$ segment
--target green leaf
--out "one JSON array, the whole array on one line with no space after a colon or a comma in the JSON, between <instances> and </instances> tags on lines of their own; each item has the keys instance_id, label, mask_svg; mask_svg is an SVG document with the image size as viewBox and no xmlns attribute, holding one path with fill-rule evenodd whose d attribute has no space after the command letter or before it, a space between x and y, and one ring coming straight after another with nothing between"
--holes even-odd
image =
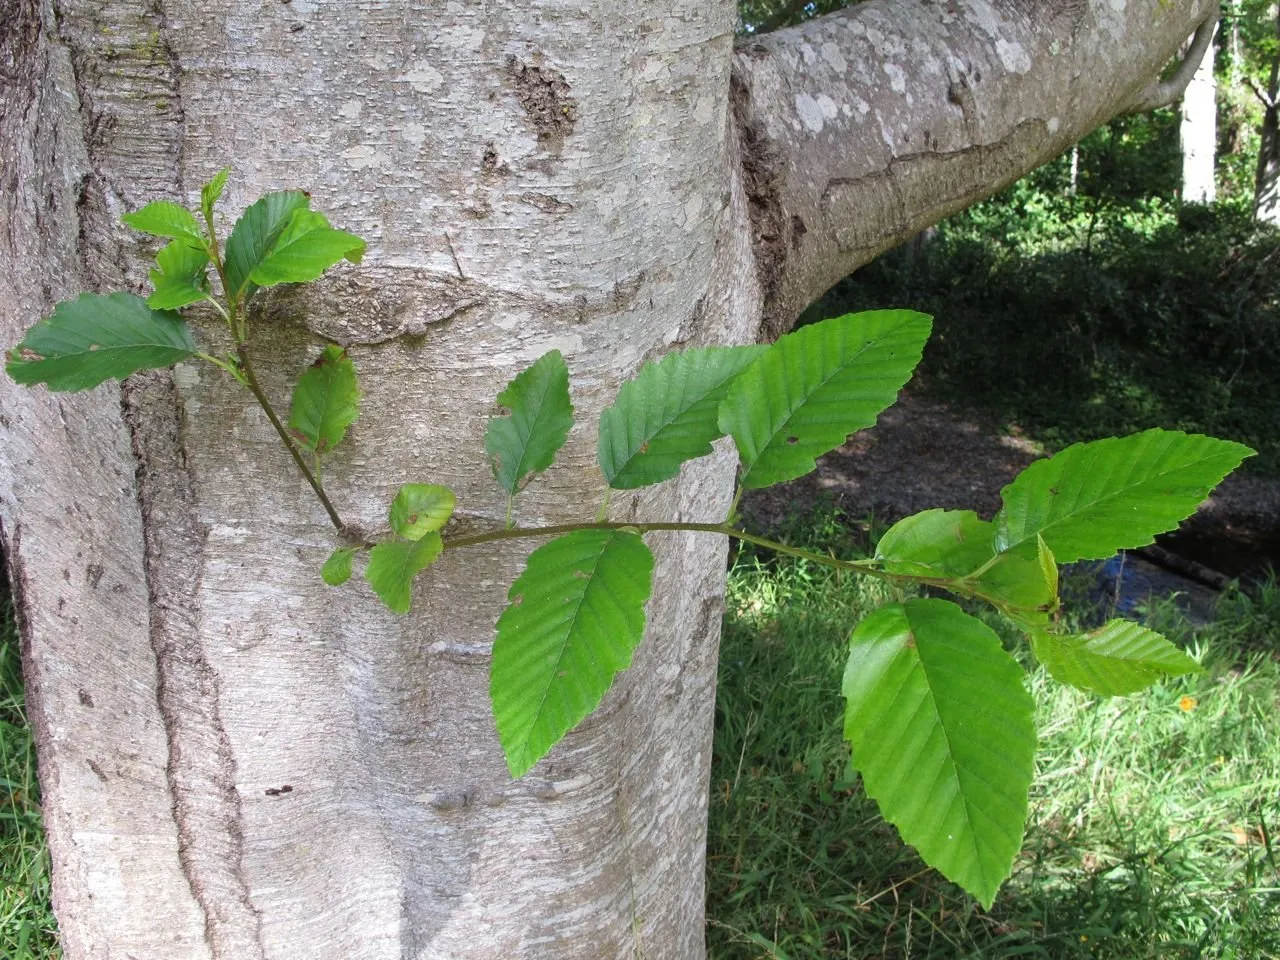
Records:
<instances>
[{"instance_id":1,"label":"green leaf","mask_svg":"<svg viewBox=\"0 0 1280 960\"><path fill-rule=\"evenodd\" d=\"M202 212L207 221L212 222L214 208L221 196L229 178L230 168L222 168L209 183L203 186L201 192L201 204Z\"/></svg>"},{"instance_id":2,"label":"green leaf","mask_svg":"<svg viewBox=\"0 0 1280 960\"><path fill-rule=\"evenodd\" d=\"M121 379L139 370L165 367L193 356L198 350L187 325L174 313L152 310L140 297L119 292L107 295L84 293L77 300L58 303L52 315L29 329L24 339L7 354L6 372L19 384L45 383L53 391L88 390L111 378Z\"/></svg>"},{"instance_id":3,"label":"green leaf","mask_svg":"<svg viewBox=\"0 0 1280 960\"><path fill-rule=\"evenodd\" d=\"M444 547L439 533L433 531L416 541L396 540L378 544L371 549L364 574L366 580L386 606L394 612L401 614L407 613L410 607L412 581L416 575L436 560Z\"/></svg>"},{"instance_id":4,"label":"green leaf","mask_svg":"<svg viewBox=\"0 0 1280 960\"><path fill-rule=\"evenodd\" d=\"M358 548L338 548L333 551L322 567L321 575L325 583L331 586L340 586L349 580L352 574L353 558Z\"/></svg>"},{"instance_id":5,"label":"green leaf","mask_svg":"<svg viewBox=\"0 0 1280 960\"><path fill-rule=\"evenodd\" d=\"M891 527L880 539L875 555L886 571L930 580L960 596L981 598L991 602L1029 628L1044 625L1057 607L1058 574L1052 553L1042 543L1043 551L1033 555L994 553L994 526L971 511L949 511L934 508L905 518Z\"/></svg>"},{"instance_id":6,"label":"green leaf","mask_svg":"<svg viewBox=\"0 0 1280 960\"><path fill-rule=\"evenodd\" d=\"M125 224L138 231L158 236L185 239L196 243L203 247L207 241L204 234L194 215L184 207L168 201L153 201L137 211L123 215L121 219Z\"/></svg>"},{"instance_id":7,"label":"green leaf","mask_svg":"<svg viewBox=\"0 0 1280 960\"><path fill-rule=\"evenodd\" d=\"M308 282L317 278L333 265L344 259L359 264L366 246L365 241L355 235L332 228L324 215L305 208L298 208L261 263L251 273L252 282L263 288L282 283Z\"/></svg>"},{"instance_id":8,"label":"green leaf","mask_svg":"<svg viewBox=\"0 0 1280 960\"><path fill-rule=\"evenodd\" d=\"M208 290L207 271L210 257L204 248L192 246L187 240L175 239L165 246L157 255L157 268L150 271L149 276L155 291L146 301L151 308L161 310L174 310L204 299Z\"/></svg>"},{"instance_id":9,"label":"green leaf","mask_svg":"<svg viewBox=\"0 0 1280 960\"><path fill-rule=\"evenodd\" d=\"M354 364L341 347L329 344L299 380L294 390L289 426L305 449L321 454L328 453L341 442L348 427L358 418L360 393Z\"/></svg>"},{"instance_id":10,"label":"green leaf","mask_svg":"<svg viewBox=\"0 0 1280 960\"><path fill-rule=\"evenodd\" d=\"M490 690L497 729L512 777L522 776L582 719L595 709L619 672L628 666L645 629L644 607L650 592L654 558L638 534L617 530L580 530L558 538L535 550L507 596L511 602L499 619L492 654Z\"/></svg>"},{"instance_id":11,"label":"green leaf","mask_svg":"<svg viewBox=\"0 0 1280 960\"><path fill-rule=\"evenodd\" d=\"M573 421L573 407L569 396L568 369L561 352L553 349L513 379L498 397L497 402L511 411L511 416L490 418L485 439L485 448L495 479L508 494L515 495L530 475L545 470L553 462L555 454L564 443Z\"/></svg>"},{"instance_id":12,"label":"green leaf","mask_svg":"<svg viewBox=\"0 0 1280 960\"><path fill-rule=\"evenodd\" d=\"M889 572L928 577L960 577L975 571L994 556L994 529L990 523L982 520L972 511L954 511L931 509L902 519L889 528L877 544L875 556Z\"/></svg>"},{"instance_id":13,"label":"green leaf","mask_svg":"<svg viewBox=\"0 0 1280 960\"><path fill-rule=\"evenodd\" d=\"M1106 696L1124 695L1143 689L1165 676L1191 673L1201 669L1197 663L1160 634L1131 621L1116 619L1085 635L1058 635L1041 632L1032 635L1032 650L1057 681Z\"/></svg>"},{"instance_id":14,"label":"green leaf","mask_svg":"<svg viewBox=\"0 0 1280 960\"><path fill-rule=\"evenodd\" d=\"M291 221L295 212L308 206L310 197L302 191L280 191L267 194L248 207L234 226L226 245L224 265L228 290L227 297L247 297L252 295L250 276L264 260L277 240Z\"/></svg>"},{"instance_id":15,"label":"green leaf","mask_svg":"<svg viewBox=\"0 0 1280 960\"><path fill-rule=\"evenodd\" d=\"M711 442L723 435L718 423L718 408L733 379L756 360L767 348L757 345L695 349L670 354L656 362L645 363L636 377L622 385L614 404L601 413L598 458L607 483L615 489L630 489L660 482L677 475L682 462L711 453Z\"/></svg>"},{"instance_id":16,"label":"green leaf","mask_svg":"<svg viewBox=\"0 0 1280 960\"><path fill-rule=\"evenodd\" d=\"M741 483L744 489L760 488L799 477L814 469L816 457L841 445L852 432L873 425L879 413L892 404L918 362L932 324L928 316L903 310L851 314L807 326L779 339L759 360L733 381L719 409L719 427L734 437L741 459Z\"/></svg>"},{"instance_id":17,"label":"green leaf","mask_svg":"<svg viewBox=\"0 0 1280 960\"><path fill-rule=\"evenodd\" d=\"M925 598L883 607L861 622L852 635L842 691L846 698L845 735L852 747L852 764L861 773L867 794L878 801L882 814L930 864L989 908L1001 883L1008 877L1023 836L1036 739L1032 718L1034 703L1022 684L1022 670L1004 650L996 633L949 602Z\"/></svg>"},{"instance_id":18,"label":"green leaf","mask_svg":"<svg viewBox=\"0 0 1280 960\"><path fill-rule=\"evenodd\" d=\"M391 527L396 534L410 540L419 540L428 533L442 529L453 513L456 499L452 490L446 486L430 484L405 484L400 488L390 507L389 518Z\"/></svg>"},{"instance_id":19,"label":"green leaf","mask_svg":"<svg viewBox=\"0 0 1280 960\"><path fill-rule=\"evenodd\" d=\"M1108 558L1119 550L1144 546L1194 512L1213 487L1255 451L1240 444L1176 431L1154 429L1126 437L1072 445L1051 458L1031 463L1001 494L1004 506L995 519L998 551L1035 551L1036 534L1041 535L1059 563Z\"/></svg>"}]
</instances>

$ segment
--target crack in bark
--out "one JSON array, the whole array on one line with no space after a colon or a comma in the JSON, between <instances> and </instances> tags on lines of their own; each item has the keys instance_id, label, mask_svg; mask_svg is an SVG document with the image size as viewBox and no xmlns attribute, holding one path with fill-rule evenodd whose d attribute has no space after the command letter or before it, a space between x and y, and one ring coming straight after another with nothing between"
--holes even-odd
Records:
<instances>
[{"instance_id":1,"label":"crack in bark","mask_svg":"<svg viewBox=\"0 0 1280 960\"><path fill-rule=\"evenodd\" d=\"M783 209L780 190L785 162L781 149L767 136L763 122L756 120L748 79L734 66L731 71L729 104L739 147L739 167L748 205L752 236L752 245L764 306L764 314L761 339L771 340L785 332L785 324L774 315L772 305L776 300L789 250L788 221ZM752 56L767 56L757 44L746 51Z\"/></svg>"},{"instance_id":2,"label":"crack in bark","mask_svg":"<svg viewBox=\"0 0 1280 960\"><path fill-rule=\"evenodd\" d=\"M170 752L167 774L178 833L179 858L193 894L205 916L206 937L216 959L245 960L265 957L260 914L254 904L243 868L244 838L241 800L236 784L236 759L220 715L220 683L201 646L197 596L203 563L203 533L194 516L194 494L182 447L178 399L170 375L154 372L133 376L124 388L123 414L131 433L137 465L137 492L144 525L144 559L149 599L151 641L157 664L157 699Z\"/></svg>"},{"instance_id":3,"label":"crack in bark","mask_svg":"<svg viewBox=\"0 0 1280 960\"><path fill-rule=\"evenodd\" d=\"M840 251L869 258L905 239L929 224L969 205L977 197L989 195L991 185L1011 182L1022 172L1018 160L1033 143L1048 136L1048 127L1042 119L1023 120L998 141L949 151L924 151L893 157L884 168L856 177L830 177L820 194L819 203L825 222ZM952 182L952 198L913 217L909 214L913 207L900 182L909 175L915 181ZM940 169L935 177L923 178L912 168L932 164ZM957 177L946 172L950 168L968 176Z\"/></svg>"}]
</instances>

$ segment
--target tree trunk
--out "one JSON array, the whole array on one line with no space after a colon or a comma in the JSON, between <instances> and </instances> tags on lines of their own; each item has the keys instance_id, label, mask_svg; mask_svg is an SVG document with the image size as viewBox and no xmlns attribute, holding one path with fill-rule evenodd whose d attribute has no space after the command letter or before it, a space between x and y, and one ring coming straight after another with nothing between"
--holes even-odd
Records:
<instances>
[{"instance_id":1,"label":"tree trunk","mask_svg":"<svg viewBox=\"0 0 1280 960\"><path fill-rule=\"evenodd\" d=\"M1265 109L1260 132L1260 147L1255 186L1255 218L1260 221L1280 226L1280 47L1272 62L1268 86L1257 91ZM1276 36L1280 45L1280 8L1277 8Z\"/></svg>"},{"instance_id":2,"label":"tree trunk","mask_svg":"<svg viewBox=\"0 0 1280 960\"><path fill-rule=\"evenodd\" d=\"M1217 136L1216 86L1214 73L1215 47L1211 42L1206 48L1182 99L1180 133L1182 156L1182 181L1181 200L1188 203L1209 204L1216 199L1215 167Z\"/></svg>"},{"instance_id":3,"label":"tree trunk","mask_svg":"<svg viewBox=\"0 0 1280 960\"><path fill-rule=\"evenodd\" d=\"M1074 5L869 3L732 50L733 6L721 0L626 0L526 5L283 3L207 0L0 0L0 223L0 342L11 344L57 301L85 288L142 288L142 246L117 217L158 196L188 202L221 165L233 165L229 210L272 188L305 187L337 225L371 238L366 261L313 286L273 293L254 316L255 353L276 402L326 340L347 346L363 377L363 415L325 473L329 490L349 519L375 529L400 482L445 482L459 493L459 526L499 526L505 504L483 463L482 434L497 390L535 356L558 347L571 363L578 423L558 464L520 500L521 520L552 522L592 516L605 491L594 461L595 416L644 360L679 345L743 341L786 324L834 279L916 230L1005 184L1141 98L1159 69L1210 10L1206 0ZM36 732L62 942L68 958L388 958L701 956L706 792L725 543L702 534L651 536L658 563L645 643L605 703L524 779L509 781L487 707L487 660L494 619L529 546L495 545L448 554L419 584L410 616L390 615L361 584L332 591L317 576L332 532L257 408L228 378L190 365L72 397L0 383L0 518L22 626L30 714ZM732 491L734 455L725 447L661 489L613 499L614 518L722 519ZM217 323L196 322L206 342L222 348Z\"/></svg>"}]
</instances>

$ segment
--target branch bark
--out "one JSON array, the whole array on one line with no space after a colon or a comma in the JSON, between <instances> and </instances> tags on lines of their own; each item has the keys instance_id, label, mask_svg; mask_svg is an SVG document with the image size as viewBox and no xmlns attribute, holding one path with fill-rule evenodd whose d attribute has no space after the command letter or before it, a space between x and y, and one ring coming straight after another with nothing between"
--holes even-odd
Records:
<instances>
[{"instance_id":1,"label":"branch bark","mask_svg":"<svg viewBox=\"0 0 1280 960\"><path fill-rule=\"evenodd\" d=\"M765 314L769 331L776 335L835 281L912 234L998 190L1058 154L1099 125L1131 109L1192 32L1217 15L1213 0L1148 0L1122 5L1093 0L1071 2L992 0L937 5L916 0L875 0L742 44L735 54L733 102L744 149L745 175L752 189L756 260L766 293Z\"/></svg>"}]
</instances>

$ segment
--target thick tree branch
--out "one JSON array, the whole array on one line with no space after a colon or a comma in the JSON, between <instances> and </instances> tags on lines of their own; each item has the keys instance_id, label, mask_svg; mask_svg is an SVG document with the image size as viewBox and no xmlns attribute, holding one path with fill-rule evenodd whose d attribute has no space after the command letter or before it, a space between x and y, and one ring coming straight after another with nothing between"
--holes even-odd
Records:
<instances>
[{"instance_id":1,"label":"thick tree branch","mask_svg":"<svg viewBox=\"0 0 1280 960\"><path fill-rule=\"evenodd\" d=\"M1215 34L1219 18L1219 10L1215 9L1195 31L1191 43L1169 79L1155 79L1142 93L1126 113L1142 113L1168 106L1176 102L1181 97L1194 76Z\"/></svg>"},{"instance_id":2,"label":"thick tree branch","mask_svg":"<svg viewBox=\"0 0 1280 960\"><path fill-rule=\"evenodd\" d=\"M831 284L904 238L992 193L1055 156L1101 124L1129 110L1191 34L1217 12L1217 0L1142 0L1122 5L1100 0L873 0L743 44L735 56L733 103L744 154L744 176L751 190L757 263L766 294L766 320L771 332L778 333Z\"/></svg>"}]
</instances>

